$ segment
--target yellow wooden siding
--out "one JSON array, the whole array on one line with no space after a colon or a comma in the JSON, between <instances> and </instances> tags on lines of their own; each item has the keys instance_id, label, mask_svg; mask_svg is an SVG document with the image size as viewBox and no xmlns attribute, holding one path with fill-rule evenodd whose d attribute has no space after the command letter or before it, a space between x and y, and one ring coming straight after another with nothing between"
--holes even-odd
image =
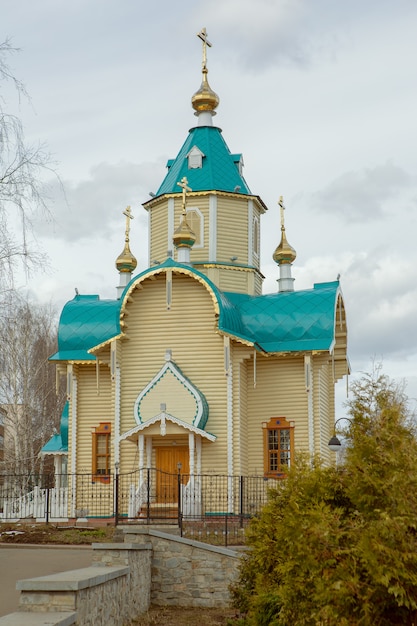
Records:
<instances>
[{"instance_id":1,"label":"yellow wooden siding","mask_svg":"<svg viewBox=\"0 0 417 626\"><path fill-rule=\"evenodd\" d=\"M250 382L250 375L248 372L248 364L251 354L246 347L237 344L233 344L232 357L233 387L233 462L234 474L244 475L248 473L248 410L247 389Z\"/></svg>"},{"instance_id":2,"label":"yellow wooden siding","mask_svg":"<svg viewBox=\"0 0 417 626\"><path fill-rule=\"evenodd\" d=\"M98 426L102 422L111 422L112 428L112 442L114 434L114 410L111 400L111 391L110 372L108 367L100 366L100 392L98 396L97 392L96 375L96 370L95 366L80 366L78 378L77 411L78 416L77 425L77 463L76 472L92 473L92 430Z\"/></svg>"},{"instance_id":3,"label":"yellow wooden siding","mask_svg":"<svg viewBox=\"0 0 417 626\"><path fill-rule=\"evenodd\" d=\"M161 263L166 260L168 247L168 202L166 199L165 202L155 206L150 209L150 231L149 235L150 241L150 263L153 264L156 260Z\"/></svg>"},{"instance_id":4,"label":"yellow wooden siding","mask_svg":"<svg viewBox=\"0 0 417 626\"><path fill-rule=\"evenodd\" d=\"M219 288L223 291L228 292L228 291L232 292L247 293L248 291L248 272L230 269L222 268L219 271Z\"/></svg>"},{"instance_id":5,"label":"yellow wooden siding","mask_svg":"<svg viewBox=\"0 0 417 626\"><path fill-rule=\"evenodd\" d=\"M230 262L230 257L238 256L237 263L248 265L248 216L247 199L225 198L219 196L217 210L217 261Z\"/></svg>"},{"instance_id":6,"label":"yellow wooden siding","mask_svg":"<svg viewBox=\"0 0 417 626\"><path fill-rule=\"evenodd\" d=\"M263 473L263 443L262 422L266 422L272 417L281 416L295 423L294 438L295 451L308 451L309 447L308 430L308 399L305 387L304 362L303 357L263 357L258 354L256 362L256 388L253 384L253 358L248 364L248 473Z\"/></svg>"},{"instance_id":7,"label":"yellow wooden siding","mask_svg":"<svg viewBox=\"0 0 417 626\"><path fill-rule=\"evenodd\" d=\"M159 275L142 283L142 289L133 291L129 304L126 329L129 339L122 342L121 377L121 433L126 432L136 425L134 418L134 404L139 394L161 369L165 362L165 351L171 348L173 360L185 375L206 397L210 410L206 430L216 435L219 440L213 443L203 442L204 454L203 469L207 470L215 467L220 471L226 471L226 378L224 373L223 340L215 331L216 321L212 299L204 286L190 277L173 273L171 311L166 309L166 288L165 275ZM133 451L125 457L132 464L138 448L134 443L123 446L124 451L131 445ZM167 412L170 412L170 400L163 399L167 406Z\"/></svg>"}]
</instances>

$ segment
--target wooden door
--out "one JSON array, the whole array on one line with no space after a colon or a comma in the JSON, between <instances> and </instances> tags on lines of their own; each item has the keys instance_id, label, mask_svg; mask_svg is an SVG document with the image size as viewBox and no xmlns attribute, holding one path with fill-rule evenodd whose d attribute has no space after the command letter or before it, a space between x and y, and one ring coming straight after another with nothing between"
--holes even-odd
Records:
<instances>
[{"instance_id":1,"label":"wooden door","mask_svg":"<svg viewBox=\"0 0 417 626\"><path fill-rule=\"evenodd\" d=\"M178 463L181 463L181 475L185 475L181 480L182 483L188 481L189 467L189 450L187 446L171 446L167 447L156 447L157 484L156 489L156 499L158 503L164 502L167 503L177 503L178 487Z\"/></svg>"}]
</instances>

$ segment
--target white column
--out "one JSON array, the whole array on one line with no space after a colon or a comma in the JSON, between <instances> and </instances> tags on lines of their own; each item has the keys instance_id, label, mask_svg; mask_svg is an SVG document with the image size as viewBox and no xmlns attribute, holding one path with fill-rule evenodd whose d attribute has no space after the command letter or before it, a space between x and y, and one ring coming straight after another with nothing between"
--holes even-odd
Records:
<instances>
[{"instance_id":1,"label":"white column","mask_svg":"<svg viewBox=\"0 0 417 626\"><path fill-rule=\"evenodd\" d=\"M138 435L138 458L139 456L138 465L139 469L142 469L144 466L144 454L145 442L145 438L143 434Z\"/></svg>"},{"instance_id":2,"label":"white column","mask_svg":"<svg viewBox=\"0 0 417 626\"><path fill-rule=\"evenodd\" d=\"M227 377L227 469L228 475L233 475L233 376L232 365L230 361L229 365Z\"/></svg>"},{"instance_id":3,"label":"white column","mask_svg":"<svg viewBox=\"0 0 417 626\"><path fill-rule=\"evenodd\" d=\"M213 262L217 262L217 196L212 194L209 197L209 246L208 255L209 261Z\"/></svg>"},{"instance_id":4,"label":"white column","mask_svg":"<svg viewBox=\"0 0 417 626\"><path fill-rule=\"evenodd\" d=\"M168 221L167 244L167 251L171 249L174 256L173 236L175 228L175 215L174 210L175 202L174 198L168 198ZM157 259L162 262L166 259Z\"/></svg>"},{"instance_id":5,"label":"white column","mask_svg":"<svg viewBox=\"0 0 417 626\"><path fill-rule=\"evenodd\" d=\"M196 441L196 452L197 460L196 471L197 475L201 475L202 467L201 468L202 454L202 440L201 436L197 436Z\"/></svg>"},{"instance_id":6,"label":"white column","mask_svg":"<svg viewBox=\"0 0 417 626\"><path fill-rule=\"evenodd\" d=\"M309 448L310 455L314 455L314 418L313 395L313 388L312 365L311 358L308 354L304 358L305 378L306 392L308 395L307 399L308 407L308 426Z\"/></svg>"},{"instance_id":7,"label":"white column","mask_svg":"<svg viewBox=\"0 0 417 626\"><path fill-rule=\"evenodd\" d=\"M120 463L120 427L121 407L120 409L121 401L121 380L120 367L116 364L115 373L115 402L114 425L114 463Z\"/></svg>"},{"instance_id":8,"label":"white column","mask_svg":"<svg viewBox=\"0 0 417 626\"><path fill-rule=\"evenodd\" d=\"M188 435L189 441L189 471L190 475L194 475L195 473L195 436L193 432L189 432L189 437Z\"/></svg>"},{"instance_id":9,"label":"white column","mask_svg":"<svg viewBox=\"0 0 417 626\"><path fill-rule=\"evenodd\" d=\"M248 265L253 265L253 208L253 200L249 198L248 203Z\"/></svg>"},{"instance_id":10,"label":"white column","mask_svg":"<svg viewBox=\"0 0 417 626\"><path fill-rule=\"evenodd\" d=\"M146 440L146 466L147 468L151 468L152 464L152 437L147 437Z\"/></svg>"}]
</instances>

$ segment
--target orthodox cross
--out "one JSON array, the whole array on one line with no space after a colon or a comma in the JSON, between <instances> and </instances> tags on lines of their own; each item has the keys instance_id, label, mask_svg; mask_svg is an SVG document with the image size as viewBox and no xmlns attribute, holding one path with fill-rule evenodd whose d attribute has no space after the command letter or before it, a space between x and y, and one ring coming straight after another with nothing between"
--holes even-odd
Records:
<instances>
[{"instance_id":1,"label":"orthodox cross","mask_svg":"<svg viewBox=\"0 0 417 626\"><path fill-rule=\"evenodd\" d=\"M131 207L127 206L123 213L126 217L125 239L126 242L130 242L129 241L130 221L135 218L134 217L131 213Z\"/></svg>"},{"instance_id":2,"label":"orthodox cross","mask_svg":"<svg viewBox=\"0 0 417 626\"><path fill-rule=\"evenodd\" d=\"M284 212L285 208L283 200L283 196L280 196L278 204L280 208L281 224L281 228L284 228Z\"/></svg>"},{"instance_id":3,"label":"orthodox cross","mask_svg":"<svg viewBox=\"0 0 417 626\"><path fill-rule=\"evenodd\" d=\"M188 181L186 177L184 176L179 183L178 181L176 184L182 188L182 215L185 216L186 214L186 195L187 191L190 192L193 190L188 186Z\"/></svg>"},{"instance_id":4,"label":"orthodox cross","mask_svg":"<svg viewBox=\"0 0 417 626\"><path fill-rule=\"evenodd\" d=\"M212 48L212 44L208 41L207 37L206 28L203 28L197 35L202 41L202 51L203 59L202 63L203 69L206 68L207 58L207 46Z\"/></svg>"}]
</instances>

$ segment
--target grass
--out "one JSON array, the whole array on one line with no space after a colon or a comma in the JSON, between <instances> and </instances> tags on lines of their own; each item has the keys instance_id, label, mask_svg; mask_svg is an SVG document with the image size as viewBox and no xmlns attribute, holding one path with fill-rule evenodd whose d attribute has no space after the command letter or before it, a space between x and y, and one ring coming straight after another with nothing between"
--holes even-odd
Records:
<instances>
[{"instance_id":1,"label":"grass","mask_svg":"<svg viewBox=\"0 0 417 626\"><path fill-rule=\"evenodd\" d=\"M153 607L152 607L151 607L148 612L132 622L130 626L226 626L239 623L235 621L236 617L236 612L232 609L210 608Z\"/></svg>"},{"instance_id":2,"label":"grass","mask_svg":"<svg viewBox=\"0 0 417 626\"><path fill-rule=\"evenodd\" d=\"M64 525L58 526L54 524L40 524L8 523L0 525L0 542L4 543L23 544L37 544L46 545L50 544L59 545L87 545L97 542L101 543L112 542L115 530L114 526L98 527L79 527Z\"/></svg>"}]
</instances>

